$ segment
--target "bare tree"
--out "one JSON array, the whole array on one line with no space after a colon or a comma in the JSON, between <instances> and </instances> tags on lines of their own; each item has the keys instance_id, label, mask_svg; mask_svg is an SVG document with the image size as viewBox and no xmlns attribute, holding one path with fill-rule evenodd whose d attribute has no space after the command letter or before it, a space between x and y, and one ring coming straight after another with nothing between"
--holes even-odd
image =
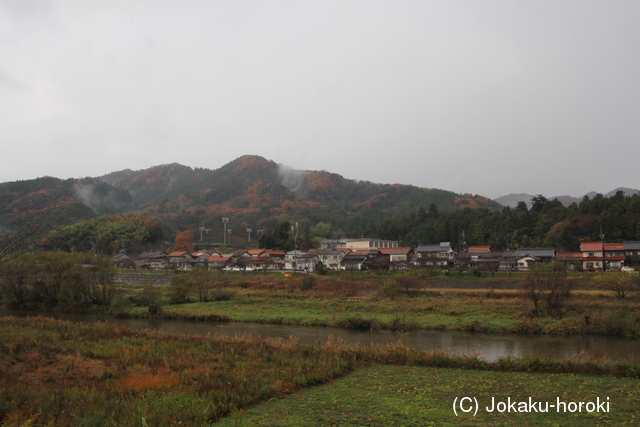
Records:
<instances>
[{"instance_id":1,"label":"bare tree","mask_svg":"<svg viewBox=\"0 0 640 427\"><path fill-rule=\"evenodd\" d=\"M551 263L537 263L533 265L521 285L525 294L531 301L534 307L533 313L537 316L556 317L562 317L566 311L565 305L570 295L571 283L566 277L566 271L563 263L557 262Z\"/></svg>"},{"instance_id":2,"label":"bare tree","mask_svg":"<svg viewBox=\"0 0 640 427\"><path fill-rule=\"evenodd\" d=\"M21 255L37 246L37 238L40 234L41 230L41 225L30 225L19 229L18 231L11 235L9 235L0 240L0 266L5 263L16 259Z\"/></svg>"}]
</instances>

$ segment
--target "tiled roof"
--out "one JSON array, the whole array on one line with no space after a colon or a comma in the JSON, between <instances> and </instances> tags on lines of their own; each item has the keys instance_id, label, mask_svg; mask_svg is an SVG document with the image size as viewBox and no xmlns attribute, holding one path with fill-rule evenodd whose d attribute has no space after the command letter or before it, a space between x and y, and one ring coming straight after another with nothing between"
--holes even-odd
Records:
<instances>
[{"instance_id":1,"label":"tiled roof","mask_svg":"<svg viewBox=\"0 0 640 427\"><path fill-rule=\"evenodd\" d=\"M410 247L399 247L395 248L379 248L379 250L382 254L389 255L405 255L409 254L412 250L412 248Z\"/></svg>"},{"instance_id":2,"label":"tiled roof","mask_svg":"<svg viewBox=\"0 0 640 427\"><path fill-rule=\"evenodd\" d=\"M472 246L468 248L467 253L487 253L491 252L490 250L490 246Z\"/></svg>"},{"instance_id":3,"label":"tiled roof","mask_svg":"<svg viewBox=\"0 0 640 427\"><path fill-rule=\"evenodd\" d=\"M208 258L207 259L206 261L210 263L213 262L225 262L229 261L230 257L225 257L217 255L213 255Z\"/></svg>"},{"instance_id":4,"label":"tiled roof","mask_svg":"<svg viewBox=\"0 0 640 427\"><path fill-rule=\"evenodd\" d=\"M603 251L603 243L601 242L584 242L582 243L581 244L581 248L580 248L582 252L599 252Z\"/></svg>"},{"instance_id":5,"label":"tiled roof","mask_svg":"<svg viewBox=\"0 0 640 427\"><path fill-rule=\"evenodd\" d=\"M520 248L516 250L516 257L520 257L528 255L534 257L542 257L553 258L555 254L555 248Z\"/></svg>"},{"instance_id":6,"label":"tiled roof","mask_svg":"<svg viewBox=\"0 0 640 427\"><path fill-rule=\"evenodd\" d=\"M626 241L623 243L625 250L640 250L640 241Z\"/></svg>"},{"instance_id":7,"label":"tiled roof","mask_svg":"<svg viewBox=\"0 0 640 427\"><path fill-rule=\"evenodd\" d=\"M604 243L604 250L607 251L624 251L624 244L620 243Z\"/></svg>"},{"instance_id":8,"label":"tiled roof","mask_svg":"<svg viewBox=\"0 0 640 427\"><path fill-rule=\"evenodd\" d=\"M266 250L266 253L272 256L276 255L277 256L286 256L286 254L284 251L276 250Z\"/></svg>"},{"instance_id":9,"label":"tiled roof","mask_svg":"<svg viewBox=\"0 0 640 427\"><path fill-rule=\"evenodd\" d=\"M184 255L188 253L187 251L174 251L167 256L172 257L179 257Z\"/></svg>"},{"instance_id":10,"label":"tiled roof","mask_svg":"<svg viewBox=\"0 0 640 427\"><path fill-rule=\"evenodd\" d=\"M447 252L451 249L450 246L446 245L438 244L421 244L416 248L416 252L422 253L427 252Z\"/></svg>"}]
</instances>

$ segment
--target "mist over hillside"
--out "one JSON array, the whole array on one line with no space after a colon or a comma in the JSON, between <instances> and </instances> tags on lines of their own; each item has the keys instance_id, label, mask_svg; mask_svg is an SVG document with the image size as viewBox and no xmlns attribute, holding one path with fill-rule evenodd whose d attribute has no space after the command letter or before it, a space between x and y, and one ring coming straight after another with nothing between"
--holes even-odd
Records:
<instances>
[{"instance_id":1,"label":"mist over hillside","mask_svg":"<svg viewBox=\"0 0 640 427\"><path fill-rule=\"evenodd\" d=\"M239 229L243 227L272 228L280 221L290 220L306 225L308 229L319 222L329 222L337 230L352 233L384 218L408 214L433 205L441 212L451 212L464 208L500 208L499 204L485 197L399 184L381 184L344 178L340 175L324 171L305 171L293 169L258 156L247 155L239 158L218 169L193 168L176 163L161 165L135 171L127 169L96 177L62 180L50 177L31 180L0 184L0 220L6 229L34 220L47 221L55 227L106 214L114 215L132 212L146 214L157 218L173 229L217 225L221 217L230 217Z\"/></svg>"}]
</instances>

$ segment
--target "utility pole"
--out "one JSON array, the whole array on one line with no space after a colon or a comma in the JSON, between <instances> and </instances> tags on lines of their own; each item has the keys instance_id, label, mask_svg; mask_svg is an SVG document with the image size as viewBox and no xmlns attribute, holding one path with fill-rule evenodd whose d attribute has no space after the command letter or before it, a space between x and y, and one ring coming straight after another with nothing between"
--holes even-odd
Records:
<instances>
[{"instance_id":1,"label":"utility pole","mask_svg":"<svg viewBox=\"0 0 640 427\"><path fill-rule=\"evenodd\" d=\"M248 237L248 241L250 244L251 240L251 234L252 230L251 228L247 228Z\"/></svg>"},{"instance_id":2,"label":"utility pole","mask_svg":"<svg viewBox=\"0 0 640 427\"><path fill-rule=\"evenodd\" d=\"M229 221L229 218L222 218L222 222L224 227L223 240L223 245L226 246L226 240L227 230L226 228Z\"/></svg>"}]
</instances>

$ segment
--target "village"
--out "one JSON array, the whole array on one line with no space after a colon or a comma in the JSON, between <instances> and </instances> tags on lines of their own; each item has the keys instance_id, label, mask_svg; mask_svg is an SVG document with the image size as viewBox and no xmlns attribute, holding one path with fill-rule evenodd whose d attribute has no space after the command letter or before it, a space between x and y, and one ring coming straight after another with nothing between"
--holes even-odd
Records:
<instances>
[{"instance_id":1,"label":"village","mask_svg":"<svg viewBox=\"0 0 640 427\"><path fill-rule=\"evenodd\" d=\"M285 251L266 249L244 249L229 253L221 253L215 250L185 251L146 251L135 257L120 253L111 258L117 268L157 270L177 270L188 271L199 265L210 270L237 271L296 271L301 272L324 271L404 271L419 268L444 271L477 271L481 272L514 271L528 271L533 264L557 261L566 264L566 271L632 271L640 260L640 241L629 241L621 243L583 242L579 252L557 252L555 248L549 247L496 251L487 246L470 246L464 251L455 251L449 241L436 244L421 244L416 247L399 247L399 241L371 239L322 240L322 247L304 252L299 250Z\"/></svg>"}]
</instances>

